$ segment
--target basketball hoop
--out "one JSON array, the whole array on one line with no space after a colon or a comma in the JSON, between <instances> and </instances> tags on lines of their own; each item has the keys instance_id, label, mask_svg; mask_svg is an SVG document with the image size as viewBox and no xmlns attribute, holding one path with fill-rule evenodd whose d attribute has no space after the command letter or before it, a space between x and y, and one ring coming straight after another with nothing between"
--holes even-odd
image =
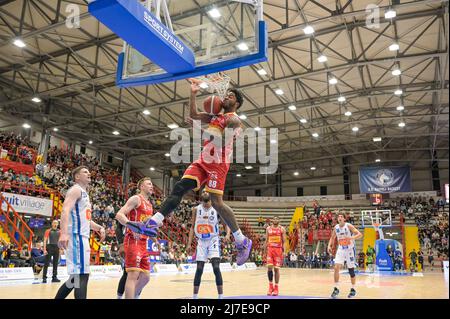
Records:
<instances>
[{"instance_id":1,"label":"basketball hoop","mask_svg":"<svg viewBox=\"0 0 450 319\"><path fill-rule=\"evenodd\" d=\"M223 100L227 93L231 79L230 77L223 72L219 72L217 73L213 73L198 77L189 79L190 81L198 84L201 88L206 90L211 93L216 92L219 97Z\"/></svg>"}]
</instances>

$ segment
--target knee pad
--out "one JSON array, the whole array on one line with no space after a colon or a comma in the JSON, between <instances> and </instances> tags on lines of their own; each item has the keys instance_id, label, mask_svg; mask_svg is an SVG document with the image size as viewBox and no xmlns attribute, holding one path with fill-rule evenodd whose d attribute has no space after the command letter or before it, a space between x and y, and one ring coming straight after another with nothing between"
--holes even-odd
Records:
<instances>
[{"instance_id":1,"label":"knee pad","mask_svg":"<svg viewBox=\"0 0 450 319\"><path fill-rule=\"evenodd\" d=\"M354 268L349 268L348 270L351 278L354 278L355 277L355 273Z\"/></svg>"},{"instance_id":2,"label":"knee pad","mask_svg":"<svg viewBox=\"0 0 450 319\"><path fill-rule=\"evenodd\" d=\"M178 196L182 197L184 194L191 190L196 188L197 186L197 182L191 179L184 178L186 179L182 179L175 184L173 189L171 193L171 195Z\"/></svg>"},{"instance_id":3,"label":"knee pad","mask_svg":"<svg viewBox=\"0 0 450 319\"><path fill-rule=\"evenodd\" d=\"M269 281L272 282L273 280L273 270L271 269L269 269L268 272L267 271Z\"/></svg>"}]
</instances>

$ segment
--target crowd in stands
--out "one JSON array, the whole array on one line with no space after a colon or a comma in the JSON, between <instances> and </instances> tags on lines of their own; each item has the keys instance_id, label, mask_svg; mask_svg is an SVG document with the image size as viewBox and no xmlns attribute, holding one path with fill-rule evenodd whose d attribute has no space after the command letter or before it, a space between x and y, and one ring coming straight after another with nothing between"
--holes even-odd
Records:
<instances>
[{"instance_id":1,"label":"crowd in stands","mask_svg":"<svg viewBox=\"0 0 450 319\"><path fill-rule=\"evenodd\" d=\"M1 158L7 159L16 162L18 162L29 165L32 164L35 156L35 149L30 141L28 137L23 137L19 134L17 135L12 132L8 133L0 132L0 148Z\"/></svg>"}]
</instances>

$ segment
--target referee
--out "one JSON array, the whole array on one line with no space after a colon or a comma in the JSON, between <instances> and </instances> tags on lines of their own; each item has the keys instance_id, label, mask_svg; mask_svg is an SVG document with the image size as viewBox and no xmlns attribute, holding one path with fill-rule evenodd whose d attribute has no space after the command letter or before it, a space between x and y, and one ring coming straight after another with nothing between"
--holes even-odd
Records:
<instances>
[{"instance_id":1,"label":"referee","mask_svg":"<svg viewBox=\"0 0 450 319\"><path fill-rule=\"evenodd\" d=\"M57 277L57 270L59 259L59 251L58 242L60 235L60 231L58 228L58 224L59 224L57 220L53 220L52 225L50 229L46 230L44 237L44 246L45 262L43 272L43 283L47 283L47 273L49 264L52 257L53 259L53 270L52 283L59 282L61 281Z\"/></svg>"}]
</instances>

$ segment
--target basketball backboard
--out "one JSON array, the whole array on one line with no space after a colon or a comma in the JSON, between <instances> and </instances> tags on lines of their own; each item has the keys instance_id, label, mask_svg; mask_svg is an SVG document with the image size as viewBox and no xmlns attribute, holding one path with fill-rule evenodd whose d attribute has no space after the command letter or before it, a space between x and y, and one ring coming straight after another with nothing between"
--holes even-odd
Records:
<instances>
[{"instance_id":1,"label":"basketball backboard","mask_svg":"<svg viewBox=\"0 0 450 319\"><path fill-rule=\"evenodd\" d=\"M173 13L174 5L181 6L189 2L182 0L173 0L168 4L168 0L96 0L89 3L89 12L124 40L123 52L119 55L116 84L120 87L127 87L153 84L191 78L267 61L267 49L268 45L267 26L263 19L263 0L201 1L197 1L202 7L197 15Z\"/></svg>"},{"instance_id":2,"label":"basketball backboard","mask_svg":"<svg viewBox=\"0 0 450 319\"><path fill-rule=\"evenodd\" d=\"M391 210L362 210L361 213L361 226L365 228L366 227L374 227L381 228L392 227L392 219Z\"/></svg>"}]
</instances>

